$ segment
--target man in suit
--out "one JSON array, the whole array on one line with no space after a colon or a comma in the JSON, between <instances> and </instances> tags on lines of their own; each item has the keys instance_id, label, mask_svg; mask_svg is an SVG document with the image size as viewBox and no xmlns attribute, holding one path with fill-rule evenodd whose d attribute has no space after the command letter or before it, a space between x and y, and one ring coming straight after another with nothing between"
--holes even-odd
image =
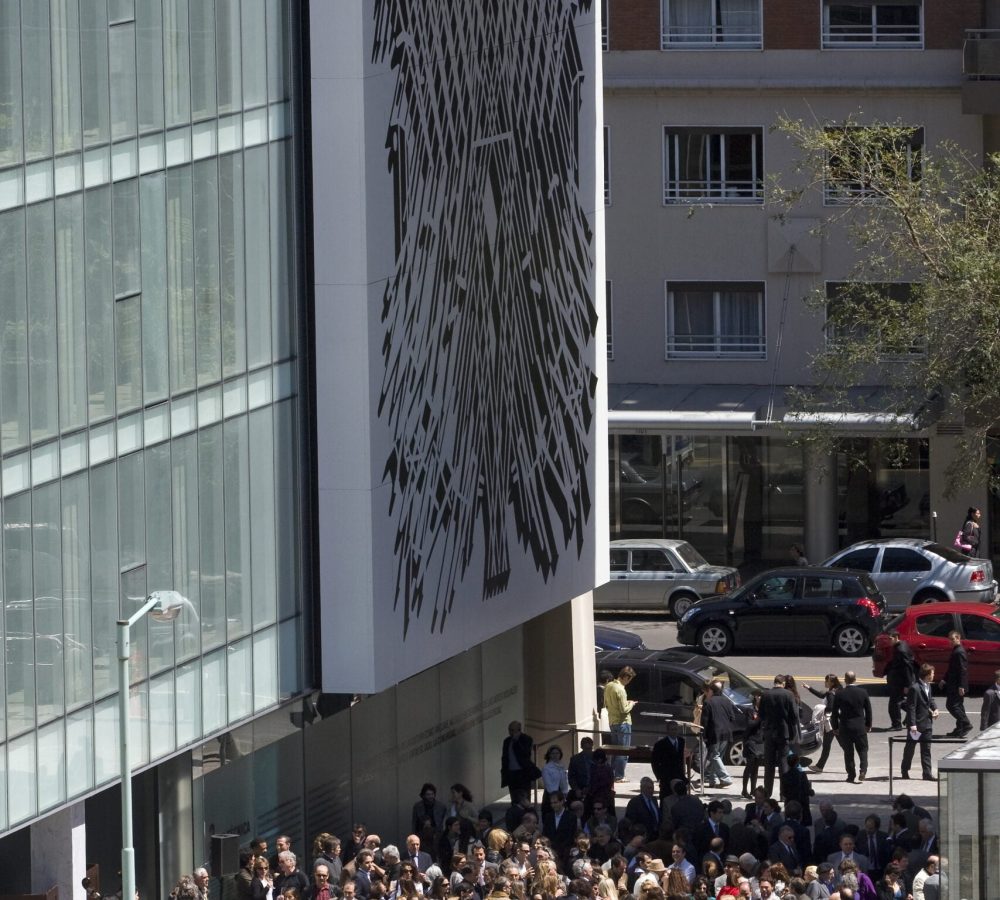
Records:
<instances>
[{"instance_id":1,"label":"man in suit","mask_svg":"<svg viewBox=\"0 0 1000 900\"><path fill-rule=\"evenodd\" d=\"M724 845L728 844L729 836L729 827L723 821L725 811L722 801L714 800L709 803L707 810L707 819L698 826L692 834L692 838L696 852L696 858L700 861L709 850L712 840L717 837L723 840Z\"/></svg>"},{"instance_id":2,"label":"man in suit","mask_svg":"<svg viewBox=\"0 0 1000 900\"><path fill-rule=\"evenodd\" d=\"M551 841L554 850L564 859L573 843L577 829L578 823L576 817L565 805L565 798L562 792L556 791L549 795L550 807L543 815L543 835Z\"/></svg>"},{"instance_id":3,"label":"man in suit","mask_svg":"<svg viewBox=\"0 0 1000 900\"><path fill-rule=\"evenodd\" d=\"M761 725L761 731L764 741L764 773L763 786L766 795L770 796L773 791L776 765L782 775L788 770L787 753L789 743L794 740L798 732L798 711L795 699L791 692L784 688L784 675L777 675L774 680L774 686L762 695L759 710Z\"/></svg>"},{"instance_id":4,"label":"man in suit","mask_svg":"<svg viewBox=\"0 0 1000 900\"><path fill-rule=\"evenodd\" d=\"M533 743L532 738L522 732L522 724L518 721L512 721L508 727L508 737L503 741L501 764L501 787L507 787L512 795L515 790L528 791L537 776L538 770L531 758Z\"/></svg>"},{"instance_id":5,"label":"man in suit","mask_svg":"<svg viewBox=\"0 0 1000 900\"><path fill-rule=\"evenodd\" d=\"M701 721L706 749L705 779L707 786L729 787L732 783L732 779L725 767L723 760L725 752L732 740L735 711L732 702L724 695L722 683L714 680L709 686L709 692L703 704Z\"/></svg>"},{"instance_id":6,"label":"man in suit","mask_svg":"<svg viewBox=\"0 0 1000 900\"><path fill-rule=\"evenodd\" d=\"M660 812L659 801L655 795L654 784L653 780L646 775L640 779L640 789L639 794L631 799L626 806L625 817L635 825L641 825L645 827L647 835L655 835L659 833L662 816Z\"/></svg>"},{"instance_id":7,"label":"man in suit","mask_svg":"<svg viewBox=\"0 0 1000 900\"><path fill-rule=\"evenodd\" d=\"M794 830L789 826L783 826L779 829L778 840L771 845L768 850L768 859L773 862L779 862L792 874L801 870L802 862L794 844Z\"/></svg>"},{"instance_id":8,"label":"man in suit","mask_svg":"<svg viewBox=\"0 0 1000 900\"><path fill-rule=\"evenodd\" d=\"M831 720L833 731L843 749L848 782L854 782L857 774L857 782L863 782L867 774L868 760L868 734L872 728L872 708L868 693L856 683L856 673L848 670L844 676L845 687L835 692ZM859 768L855 769L855 752L857 752Z\"/></svg>"},{"instance_id":9,"label":"man in suit","mask_svg":"<svg viewBox=\"0 0 1000 900\"><path fill-rule=\"evenodd\" d=\"M840 839L840 850L827 856L827 861L833 865L835 871L840 871L840 865L845 859L852 860L861 872L867 872L870 867L870 860L865 856L855 850L855 839L852 834L845 832Z\"/></svg>"},{"instance_id":10,"label":"man in suit","mask_svg":"<svg viewBox=\"0 0 1000 900\"><path fill-rule=\"evenodd\" d=\"M580 743L580 752L571 756L568 766L568 779L573 799L582 799L586 797L589 788L594 742L591 737L583 737Z\"/></svg>"},{"instance_id":11,"label":"man in suit","mask_svg":"<svg viewBox=\"0 0 1000 900\"><path fill-rule=\"evenodd\" d=\"M994 682L984 693L981 713L980 730L985 730L1000 721L1000 669L994 673Z\"/></svg>"},{"instance_id":12,"label":"man in suit","mask_svg":"<svg viewBox=\"0 0 1000 900\"><path fill-rule=\"evenodd\" d=\"M753 792L754 801L746 805L745 810L745 824L754 821L763 821L766 814L765 805L765 801L767 798L762 786L758 786Z\"/></svg>"},{"instance_id":13,"label":"man in suit","mask_svg":"<svg viewBox=\"0 0 1000 900\"><path fill-rule=\"evenodd\" d=\"M945 690L947 711L956 719L956 726L947 736L964 737L973 729L964 707L964 699L968 691L968 660L966 651L961 641L961 635L956 631L951 631L948 636L952 646L948 669L940 686Z\"/></svg>"},{"instance_id":14,"label":"man in suit","mask_svg":"<svg viewBox=\"0 0 1000 900\"><path fill-rule=\"evenodd\" d=\"M934 667L925 663L920 667L920 676L916 685L907 695L905 724L909 730L909 738L905 743L901 767L901 777L905 779L909 778L909 769L912 762L916 746L920 745L920 759L924 780L936 780L932 773L930 747L933 731L933 721L938 715L937 707L931 695L931 686L934 676Z\"/></svg>"},{"instance_id":15,"label":"man in suit","mask_svg":"<svg viewBox=\"0 0 1000 900\"><path fill-rule=\"evenodd\" d=\"M666 727L666 735L654 744L651 755L651 764L653 772L659 784L659 794L661 800L670 794L670 784L676 779L684 780L686 776L685 764L686 748L679 724L674 721L668 721Z\"/></svg>"},{"instance_id":16,"label":"man in suit","mask_svg":"<svg viewBox=\"0 0 1000 900\"><path fill-rule=\"evenodd\" d=\"M896 731L903 729L902 720L903 706L908 691L915 684L917 667L912 650L906 642L901 639L899 632L894 630L888 634L893 644L892 655L886 669L885 673L889 695L888 707L890 718L890 730Z\"/></svg>"},{"instance_id":17,"label":"man in suit","mask_svg":"<svg viewBox=\"0 0 1000 900\"><path fill-rule=\"evenodd\" d=\"M421 842L419 836L412 834L406 838L406 853L400 862L411 861L419 873L423 874L432 863L432 859L428 853L421 850Z\"/></svg>"},{"instance_id":18,"label":"man in suit","mask_svg":"<svg viewBox=\"0 0 1000 900\"><path fill-rule=\"evenodd\" d=\"M816 858L823 860L830 854L834 853L839 845L839 839L848 826L839 816L832 803L824 799L818 804L819 816L815 823L815 834L813 851Z\"/></svg>"},{"instance_id":19,"label":"man in suit","mask_svg":"<svg viewBox=\"0 0 1000 900\"><path fill-rule=\"evenodd\" d=\"M868 858L869 864L868 874L873 880L877 880L883 873L889 859L888 835L880 829L881 821L879 815L871 814L865 818L863 829L856 838L856 847Z\"/></svg>"},{"instance_id":20,"label":"man in suit","mask_svg":"<svg viewBox=\"0 0 1000 900\"><path fill-rule=\"evenodd\" d=\"M785 805L785 817L782 823L775 831L774 838L776 839L781 827L787 826L793 829L794 837L794 846L801 862L812 858L812 844L809 830L802 822L803 807L798 800L788 800Z\"/></svg>"}]
</instances>

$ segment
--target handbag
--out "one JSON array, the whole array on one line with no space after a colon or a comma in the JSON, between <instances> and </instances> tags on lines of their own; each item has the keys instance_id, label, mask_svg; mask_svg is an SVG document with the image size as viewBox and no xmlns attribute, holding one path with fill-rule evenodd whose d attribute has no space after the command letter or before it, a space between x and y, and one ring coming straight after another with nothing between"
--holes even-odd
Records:
<instances>
[{"instance_id":1,"label":"handbag","mask_svg":"<svg viewBox=\"0 0 1000 900\"><path fill-rule=\"evenodd\" d=\"M953 544L956 549L967 552L971 549L971 545L965 542L964 528L958 531Z\"/></svg>"}]
</instances>

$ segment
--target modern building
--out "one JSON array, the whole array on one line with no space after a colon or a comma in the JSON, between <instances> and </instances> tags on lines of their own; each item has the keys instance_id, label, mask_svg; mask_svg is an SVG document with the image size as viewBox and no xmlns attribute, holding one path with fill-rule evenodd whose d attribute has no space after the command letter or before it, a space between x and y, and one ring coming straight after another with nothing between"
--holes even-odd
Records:
<instances>
[{"instance_id":1,"label":"modern building","mask_svg":"<svg viewBox=\"0 0 1000 900\"><path fill-rule=\"evenodd\" d=\"M606 0L604 39L609 414L612 536L681 536L691 539L710 560L754 567L788 560L790 543L802 541L814 562L861 537L935 535L949 544L969 505L982 507L987 534L1000 509L984 483L945 498L945 472L964 428L960 416L922 407L886 415L889 404L884 384L862 389L827 423L842 440L841 451L816 455L794 442L792 430L804 427L792 388L813 383L809 357L825 340L823 312L802 300L819 289L832 298L857 261L842 230L818 234L815 227L842 209L843 198L816 190L780 222L765 197L772 178L794 185L795 150L787 136L771 129L780 114L826 124L842 123L848 117L913 125L914 140L933 147L946 140L978 156L1000 149L1000 93L997 88L1000 7L994 2L950 0ZM887 456L876 439L902 433L904 452ZM994 533L988 553L997 556L1000 537Z\"/></svg>"},{"instance_id":2,"label":"modern building","mask_svg":"<svg viewBox=\"0 0 1000 900\"><path fill-rule=\"evenodd\" d=\"M455 9L434 0L6 0L0 4L0 511L3 528L0 756L0 859L6 863L5 893L83 895L80 880L90 869L103 895L118 890L121 841L117 626L156 591L175 591L184 609L172 623L142 618L132 631L129 696L138 887L142 897L165 896L180 875L209 860L213 848L287 832L304 855L319 830L347 831L359 817L393 837L404 835L421 782L466 783L483 802L499 797L499 747L512 718L540 739L590 724L595 695L590 588L606 579L606 440L598 290L604 280L599 183L600 58L596 10L588 0Z\"/></svg>"}]
</instances>

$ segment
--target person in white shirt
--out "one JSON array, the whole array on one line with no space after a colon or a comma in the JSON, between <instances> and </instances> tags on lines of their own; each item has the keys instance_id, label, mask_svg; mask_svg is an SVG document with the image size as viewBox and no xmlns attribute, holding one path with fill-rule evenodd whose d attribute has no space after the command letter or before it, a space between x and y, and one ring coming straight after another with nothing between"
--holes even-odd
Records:
<instances>
[{"instance_id":1,"label":"person in white shirt","mask_svg":"<svg viewBox=\"0 0 1000 900\"><path fill-rule=\"evenodd\" d=\"M672 863L667 867L667 871L678 869L684 874L687 879L690 887L693 882L697 873L694 865L686 859L686 855L685 848L678 844L674 844L671 851Z\"/></svg>"},{"instance_id":2,"label":"person in white shirt","mask_svg":"<svg viewBox=\"0 0 1000 900\"><path fill-rule=\"evenodd\" d=\"M928 878L938 872L939 856L931 855L927 859L924 866L913 878L912 889L913 900L925 900L925 894L924 887Z\"/></svg>"}]
</instances>

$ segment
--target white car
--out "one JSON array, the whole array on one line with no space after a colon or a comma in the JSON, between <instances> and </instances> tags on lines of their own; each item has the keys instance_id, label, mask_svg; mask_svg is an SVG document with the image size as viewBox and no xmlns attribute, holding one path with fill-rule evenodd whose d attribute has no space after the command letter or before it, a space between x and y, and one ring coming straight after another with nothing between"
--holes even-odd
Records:
<instances>
[{"instance_id":1,"label":"white car","mask_svg":"<svg viewBox=\"0 0 1000 900\"><path fill-rule=\"evenodd\" d=\"M740 585L740 575L734 567L710 565L689 542L676 539L629 539L612 541L610 547L610 581L594 591L594 610L621 610L631 612L669 612L679 619L693 603L702 598L726 593Z\"/></svg>"}]
</instances>

